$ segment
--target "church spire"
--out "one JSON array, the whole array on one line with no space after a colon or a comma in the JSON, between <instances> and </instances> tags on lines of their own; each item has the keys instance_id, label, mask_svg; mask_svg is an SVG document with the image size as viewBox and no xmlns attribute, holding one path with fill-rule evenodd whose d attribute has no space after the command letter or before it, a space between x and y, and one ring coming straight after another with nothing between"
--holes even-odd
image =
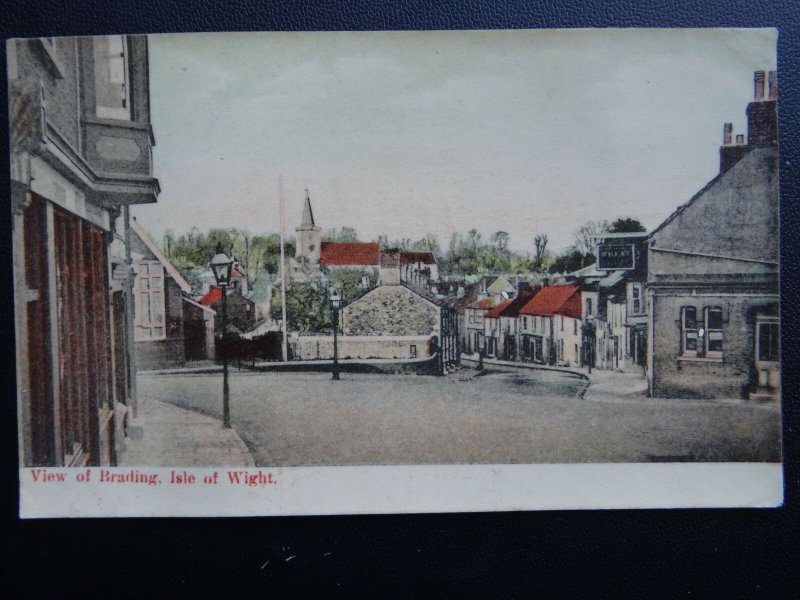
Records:
<instances>
[{"instance_id":1,"label":"church spire","mask_svg":"<svg viewBox=\"0 0 800 600\"><path fill-rule=\"evenodd\" d=\"M301 221L300 228L314 228L315 226L313 215L313 213L310 202L310 198L308 188L305 188L306 195L303 213Z\"/></svg>"}]
</instances>

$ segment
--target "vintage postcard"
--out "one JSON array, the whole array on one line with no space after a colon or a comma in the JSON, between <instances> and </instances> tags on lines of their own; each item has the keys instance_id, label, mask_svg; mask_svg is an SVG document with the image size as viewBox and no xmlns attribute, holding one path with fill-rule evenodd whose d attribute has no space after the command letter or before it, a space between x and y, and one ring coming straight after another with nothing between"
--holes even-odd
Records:
<instances>
[{"instance_id":1,"label":"vintage postcard","mask_svg":"<svg viewBox=\"0 0 800 600\"><path fill-rule=\"evenodd\" d=\"M768 507L782 504L777 31L770 29L575 30L219 33L19 39L7 40L21 517L213 516L675 507Z\"/></svg>"}]
</instances>

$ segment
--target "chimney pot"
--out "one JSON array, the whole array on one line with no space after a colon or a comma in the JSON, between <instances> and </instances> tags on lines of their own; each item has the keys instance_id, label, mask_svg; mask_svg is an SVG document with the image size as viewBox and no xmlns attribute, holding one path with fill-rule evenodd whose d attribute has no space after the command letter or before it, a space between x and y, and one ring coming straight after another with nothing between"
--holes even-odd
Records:
<instances>
[{"instance_id":1,"label":"chimney pot","mask_svg":"<svg viewBox=\"0 0 800 600\"><path fill-rule=\"evenodd\" d=\"M764 100L765 94L765 71L756 71L754 74L754 99L757 101Z\"/></svg>"},{"instance_id":2,"label":"chimney pot","mask_svg":"<svg viewBox=\"0 0 800 600\"><path fill-rule=\"evenodd\" d=\"M777 100L777 72L774 70L768 72L768 100Z\"/></svg>"},{"instance_id":3,"label":"chimney pot","mask_svg":"<svg viewBox=\"0 0 800 600\"><path fill-rule=\"evenodd\" d=\"M744 138L744 134L737 134L736 137L736 144L739 145L743 145L745 142Z\"/></svg>"},{"instance_id":4,"label":"chimney pot","mask_svg":"<svg viewBox=\"0 0 800 600\"><path fill-rule=\"evenodd\" d=\"M725 123L723 130L723 145L727 145L731 144L732 139L733 123Z\"/></svg>"}]
</instances>

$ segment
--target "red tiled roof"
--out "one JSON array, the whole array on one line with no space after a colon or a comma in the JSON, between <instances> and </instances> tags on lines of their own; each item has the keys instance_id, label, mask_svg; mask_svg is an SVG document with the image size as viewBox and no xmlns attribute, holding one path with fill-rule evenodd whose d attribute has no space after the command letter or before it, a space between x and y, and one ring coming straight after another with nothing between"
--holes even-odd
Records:
<instances>
[{"instance_id":1,"label":"red tiled roof","mask_svg":"<svg viewBox=\"0 0 800 600\"><path fill-rule=\"evenodd\" d=\"M418 263L429 265L436 263L435 258L431 252L423 252L401 251L401 264Z\"/></svg>"},{"instance_id":2,"label":"red tiled roof","mask_svg":"<svg viewBox=\"0 0 800 600\"><path fill-rule=\"evenodd\" d=\"M485 316L489 318L496 318L500 317L503 310L509 306L510 306L513 300L509 299L499 303L491 309L487 311Z\"/></svg>"},{"instance_id":3,"label":"red tiled roof","mask_svg":"<svg viewBox=\"0 0 800 600\"><path fill-rule=\"evenodd\" d=\"M320 249L320 263L327 265L374 265L376 266L380 264L380 251L378 243L344 242L322 242Z\"/></svg>"},{"instance_id":4,"label":"red tiled roof","mask_svg":"<svg viewBox=\"0 0 800 600\"><path fill-rule=\"evenodd\" d=\"M207 294L201 297L198 301L201 305L209 306L222 299L222 292L221 288L217 287L212 287Z\"/></svg>"},{"instance_id":5,"label":"red tiled roof","mask_svg":"<svg viewBox=\"0 0 800 600\"><path fill-rule=\"evenodd\" d=\"M520 310L520 314L529 315L550 316L554 314L560 314L576 318L581 318L581 307L579 287L571 285L553 285L544 287Z\"/></svg>"},{"instance_id":6,"label":"red tiled roof","mask_svg":"<svg viewBox=\"0 0 800 600\"><path fill-rule=\"evenodd\" d=\"M578 319L582 319L582 305L580 293L575 293L567 300L557 312L562 315Z\"/></svg>"},{"instance_id":7,"label":"red tiled roof","mask_svg":"<svg viewBox=\"0 0 800 600\"><path fill-rule=\"evenodd\" d=\"M468 305L467 308L474 309L491 309L494 305L494 298L488 297L476 301Z\"/></svg>"}]
</instances>

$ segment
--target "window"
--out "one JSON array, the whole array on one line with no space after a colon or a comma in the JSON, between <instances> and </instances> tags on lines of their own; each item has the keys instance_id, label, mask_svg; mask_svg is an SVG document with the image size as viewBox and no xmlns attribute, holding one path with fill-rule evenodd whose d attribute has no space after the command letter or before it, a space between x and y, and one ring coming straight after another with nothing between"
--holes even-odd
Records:
<instances>
[{"instance_id":1,"label":"window","mask_svg":"<svg viewBox=\"0 0 800 600\"><path fill-rule=\"evenodd\" d=\"M135 340L165 339L164 291L163 268L159 261L140 261L136 266L135 294L136 302L135 325Z\"/></svg>"},{"instance_id":2,"label":"window","mask_svg":"<svg viewBox=\"0 0 800 600\"><path fill-rule=\"evenodd\" d=\"M698 308L693 306L684 306L681 310L681 355L685 357L698 357L721 358L723 349L723 320L722 307L712 306L703 307L698 319Z\"/></svg>"},{"instance_id":3,"label":"window","mask_svg":"<svg viewBox=\"0 0 800 600\"><path fill-rule=\"evenodd\" d=\"M94 40L96 111L98 117L127 120L131 120L129 75L128 68L127 43L125 36L113 35L111 36L97 36Z\"/></svg>"},{"instance_id":4,"label":"window","mask_svg":"<svg viewBox=\"0 0 800 600\"><path fill-rule=\"evenodd\" d=\"M559 316L560 324L560 329L563 333L564 329L564 318L563 316Z\"/></svg>"},{"instance_id":5,"label":"window","mask_svg":"<svg viewBox=\"0 0 800 600\"><path fill-rule=\"evenodd\" d=\"M573 334L576 335L577 335L578 332L577 321L576 319L573 319Z\"/></svg>"},{"instance_id":6,"label":"window","mask_svg":"<svg viewBox=\"0 0 800 600\"><path fill-rule=\"evenodd\" d=\"M410 345L410 358L417 358L417 350L416 345Z\"/></svg>"},{"instance_id":7,"label":"window","mask_svg":"<svg viewBox=\"0 0 800 600\"><path fill-rule=\"evenodd\" d=\"M593 312L592 298L587 298L586 301L586 316L592 316Z\"/></svg>"},{"instance_id":8,"label":"window","mask_svg":"<svg viewBox=\"0 0 800 600\"><path fill-rule=\"evenodd\" d=\"M641 284L637 283L633 283L631 289L631 313L636 315L642 313L641 288Z\"/></svg>"},{"instance_id":9,"label":"window","mask_svg":"<svg viewBox=\"0 0 800 600\"><path fill-rule=\"evenodd\" d=\"M723 324L722 311L721 307L707 307L704 309L705 317L705 335L703 336L705 355L711 357L717 357L722 355L723 345L723 337L722 328Z\"/></svg>"},{"instance_id":10,"label":"window","mask_svg":"<svg viewBox=\"0 0 800 600\"><path fill-rule=\"evenodd\" d=\"M563 360L564 345L563 340L564 339L559 339L558 341L557 348L557 352L558 360Z\"/></svg>"},{"instance_id":11,"label":"window","mask_svg":"<svg viewBox=\"0 0 800 600\"><path fill-rule=\"evenodd\" d=\"M697 337L698 333L697 328L696 308L691 306L682 307L681 314L681 354L684 356L697 356Z\"/></svg>"}]
</instances>

